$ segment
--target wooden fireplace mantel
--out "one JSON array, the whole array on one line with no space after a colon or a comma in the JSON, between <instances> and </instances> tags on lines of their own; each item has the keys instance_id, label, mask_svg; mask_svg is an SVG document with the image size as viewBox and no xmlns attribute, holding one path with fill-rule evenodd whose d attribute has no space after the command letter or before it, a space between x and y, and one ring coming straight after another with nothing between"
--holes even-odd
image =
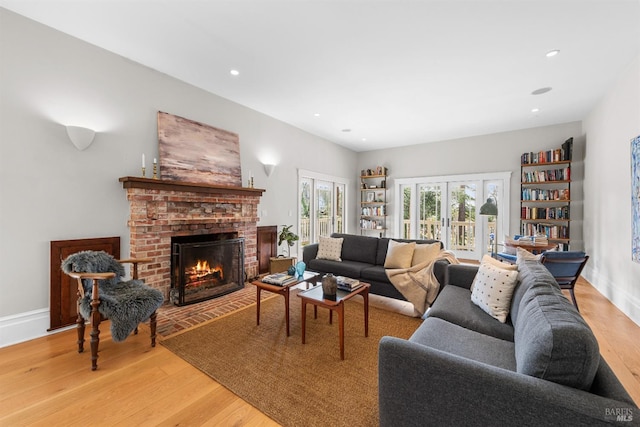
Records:
<instances>
[{"instance_id":1,"label":"wooden fireplace mantel","mask_svg":"<svg viewBox=\"0 0 640 427\"><path fill-rule=\"evenodd\" d=\"M210 184L178 181L173 181L129 176L118 178L122 184L124 189L133 188L168 191L191 192L213 194L234 194L248 196L261 196L265 189L242 187L214 185Z\"/></svg>"}]
</instances>

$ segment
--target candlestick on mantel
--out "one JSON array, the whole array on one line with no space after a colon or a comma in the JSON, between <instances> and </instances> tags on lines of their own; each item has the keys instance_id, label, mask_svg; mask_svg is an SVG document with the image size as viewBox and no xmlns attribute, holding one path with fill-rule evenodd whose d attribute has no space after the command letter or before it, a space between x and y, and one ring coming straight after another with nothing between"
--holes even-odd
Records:
<instances>
[{"instance_id":1,"label":"candlestick on mantel","mask_svg":"<svg viewBox=\"0 0 640 427\"><path fill-rule=\"evenodd\" d=\"M145 155L143 152L142 157L141 167L142 173L142 177L146 177L145 162Z\"/></svg>"},{"instance_id":2,"label":"candlestick on mantel","mask_svg":"<svg viewBox=\"0 0 640 427\"><path fill-rule=\"evenodd\" d=\"M157 161L155 157L153 160L153 179L158 179L157 172Z\"/></svg>"}]
</instances>

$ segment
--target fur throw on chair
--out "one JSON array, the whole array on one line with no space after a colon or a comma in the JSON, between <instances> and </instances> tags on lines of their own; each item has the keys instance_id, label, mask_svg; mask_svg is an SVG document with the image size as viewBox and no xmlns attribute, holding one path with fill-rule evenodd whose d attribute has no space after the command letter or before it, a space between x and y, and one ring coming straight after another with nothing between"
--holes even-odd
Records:
<instances>
[{"instance_id":1,"label":"fur throw on chair","mask_svg":"<svg viewBox=\"0 0 640 427\"><path fill-rule=\"evenodd\" d=\"M124 267L109 254L103 251L82 251L71 255L62 262L61 268L65 273L76 272L104 273L109 272L115 273L116 277L98 282L100 304L98 308L103 317L111 320L111 329L112 339L117 342L123 341L135 330L139 323L146 320L164 303L163 293L146 285L140 280L122 281L125 272ZM85 295L80 302L80 314L86 319L90 319L92 294L92 280L83 280Z\"/></svg>"}]
</instances>

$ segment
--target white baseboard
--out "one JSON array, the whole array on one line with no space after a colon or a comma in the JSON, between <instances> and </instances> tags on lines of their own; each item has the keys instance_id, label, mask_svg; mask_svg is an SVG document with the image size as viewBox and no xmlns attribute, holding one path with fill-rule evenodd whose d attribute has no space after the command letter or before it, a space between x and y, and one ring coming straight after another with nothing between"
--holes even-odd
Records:
<instances>
[{"instance_id":1,"label":"white baseboard","mask_svg":"<svg viewBox=\"0 0 640 427\"><path fill-rule=\"evenodd\" d=\"M4 317L0 317L0 348L45 336L54 332L48 332L50 317L49 308L41 309ZM58 332L64 329L54 331Z\"/></svg>"},{"instance_id":2,"label":"white baseboard","mask_svg":"<svg viewBox=\"0 0 640 427\"><path fill-rule=\"evenodd\" d=\"M631 319L635 323L640 327L640 299L631 295L619 288L614 288L612 285L614 281L592 268L590 270L587 265L582 274L587 281L606 298L623 313Z\"/></svg>"}]
</instances>

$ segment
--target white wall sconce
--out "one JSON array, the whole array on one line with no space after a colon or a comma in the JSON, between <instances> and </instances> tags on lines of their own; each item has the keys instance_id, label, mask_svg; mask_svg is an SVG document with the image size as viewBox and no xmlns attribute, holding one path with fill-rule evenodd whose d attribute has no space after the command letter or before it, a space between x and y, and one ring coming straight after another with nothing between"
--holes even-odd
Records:
<instances>
[{"instance_id":1,"label":"white wall sconce","mask_svg":"<svg viewBox=\"0 0 640 427\"><path fill-rule=\"evenodd\" d=\"M94 139L95 134L94 130L82 127L74 126L66 126L67 133L70 140L78 150L82 151L83 150L90 146Z\"/></svg>"},{"instance_id":2,"label":"white wall sconce","mask_svg":"<svg viewBox=\"0 0 640 427\"><path fill-rule=\"evenodd\" d=\"M273 164L263 164L265 172L268 178L269 177L270 177L273 172L275 168L275 165Z\"/></svg>"}]
</instances>

